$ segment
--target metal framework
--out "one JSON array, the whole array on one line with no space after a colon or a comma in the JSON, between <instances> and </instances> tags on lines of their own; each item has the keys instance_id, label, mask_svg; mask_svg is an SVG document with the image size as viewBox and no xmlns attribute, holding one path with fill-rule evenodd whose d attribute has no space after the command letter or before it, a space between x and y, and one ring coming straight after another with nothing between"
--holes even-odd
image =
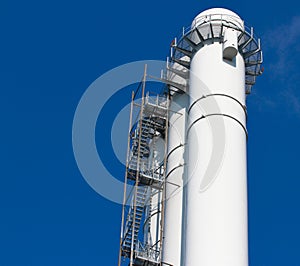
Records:
<instances>
[{"instance_id":1,"label":"metal framework","mask_svg":"<svg viewBox=\"0 0 300 266\"><path fill-rule=\"evenodd\" d=\"M142 82L141 98L137 97L137 91L132 93L129 130L128 135L128 147L126 164L122 216L121 234L120 241L119 260L118 265L142 266L156 266L161 265L161 258L163 227L164 199L164 186L166 163L166 147L168 131L168 111L169 101L167 96L158 95L151 97L149 92L145 93L146 91L147 66L146 65ZM137 115L136 119L133 118L136 113Z\"/></svg>"},{"instance_id":2,"label":"metal framework","mask_svg":"<svg viewBox=\"0 0 300 266\"><path fill-rule=\"evenodd\" d=\"M263 54L261 48L260 39L255 37L253 27L249 28L243 24L241 25L235 16L215 14L198 17L189 28L184 28L179 38L175 38L172 44L170 62L172 64L167 63L167 77L161 77L165 82L179 90L176 92L186 92L186 85L174 82L171 81L169 77L170 73L185 79L188 79L188 72L190 67L191 59L197 51L210 42L224 42L224 33L226 28L232 28L238 32L238 46L239 52L243 57L245 61L245 84L246 94L250 94L252 86L255 85L256 77L262 74L263 70L262 66L263 60ZM173 67L174 64L182 66L181 71Z\"/></svg>"}]
</instances>

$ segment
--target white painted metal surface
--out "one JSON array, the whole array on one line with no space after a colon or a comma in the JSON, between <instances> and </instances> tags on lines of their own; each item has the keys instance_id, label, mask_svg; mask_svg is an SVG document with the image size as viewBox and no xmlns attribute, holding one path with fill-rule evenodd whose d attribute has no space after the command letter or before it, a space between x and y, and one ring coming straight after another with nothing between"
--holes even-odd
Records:
<instances>
[{"instance_id":1,"label":"white painted metal surface","mask_svg":"<svg viewBox=\"0 0 300 266\"><path fill-rule=\"evenodd\" d=\"M184 170L185 161L184 160L185 138L186 118L186 108L188 105L188 95L184 94L176 94L173 98L170 107L169 121L168 150L168 157L166 185L165 219L163 248L162 261L168 265L181 265L182 228L182 205Z\"/></svg>"},{"instance_id":2,"label":"white painted metal surface","mask_svg":"<svg viewBox=\"0 0 300 266\"><path fill-rule=\"evenodd\" d=\"M155 250L159 250L160 242L160 232L161 208L162 192L159 190L150 187L152 196L151 198L151 202L147 202L150 206L151 211L150 212L150 226L148 234L151 239L148 243ZM164 155L164 150L165 144L164 139L160 136L156 136L158 137L154 137L150 144L150 152L149 169L152 169L153 173L157 169L158 169L160 164L163 163ZM152 175L156 176L155 174Z\"/></svg>"},{"instance_id":3,"label":"white painted metal surface","mask_svg":"<svg viewBox=\"0 0 300 266\"><path fill-rule=\"evenodd\" d=\"M237 31L234 29L225 29L223 44L223 57L224 59L233 60L237 54L238 52L238 44Z\"/></svg>"},{"instance_id":4,"label":"white painted metal surface","mask_svg":"<svg viewBox=\"0 0 300 266\"><path fill-rule=\"evenodd\" d=\"M161 191L160 193L157 189L155 194L155 192L151 192L153 193L151 208L150 228L150 233L149 235L151 238L149 242L153 250L159 250L160 240L160 226L161 212L160 214L161 208L161 204L156 204L161 201Z\"/></svg>"},{"instance_id":5,"label":"white painted metal surface","mask_svg":"<svg viewBox=\"0 0 300 266\"><path fill-rule=\"evenodd\" d=\"M185 225L185 251L183 255L183 264L177 265L192 266L248 266L247 212L247 182L246 159L246 115L243 105L245 105L245 66L243 57L238 52L232 61L223 59L223 44L219 42L208 42L192 57L189 93L190 97L190 119L188 131L188 176L186 210ZM226 15L239 26L243 25L243 21L234 13L225 9L211 9L202 13L194 20L193 25L198 25L197 19L207 14L207 19L211 19L214 14L222 14Z\"/></svg>"}]
</instances>

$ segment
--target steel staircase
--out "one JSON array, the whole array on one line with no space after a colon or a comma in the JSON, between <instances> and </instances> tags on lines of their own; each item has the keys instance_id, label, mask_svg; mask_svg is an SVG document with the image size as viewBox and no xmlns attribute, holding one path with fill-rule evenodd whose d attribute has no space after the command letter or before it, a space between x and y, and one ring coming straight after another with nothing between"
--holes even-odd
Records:
<instances>
[{"instance_id":1,"label":"steel staircase","mask_svg":"<svg viewBox=\"0 0 300 266\"><path fill-rule=\"evenodd\" d=\"M161 219L159 211L154 212L152 197L161 198L157 196L162 193L165 170L164 172L165 160L160 162L155 151L156 147L156 141L161 138L165 138L167 129L166 124L168 109L168 101L166 96L158 95L154 97L150 97L148 92L142 99L142 105L139 100L134 101L136 93L133 94L131 108L138 107L137 113L138 117L133 119L131 110L130 129L128 139L129 150L127 160L125 182L126 180L125 188L130 185L130 191L124 188L124 196L122 216L122 226L120 242L119 266L124 265L128 261L130 266L158 266L160 262L161 251L160 250L160 223L157 222L157 228L153 229L153 224L151 224L154 214L157 219ZM154 203L157 209L161 210L161 202L157 199ZM152 242L156 243L154 247ZM142 95L145 95L143 90Z\"/></svg>"},{"instance_id":2,"label":"steel staircase","mask_svg":"<svg viewBox=\"0 0 300 266\"><path fill-rule=\"evenodd\" d=\"M129 256L129 255L131 251L132 243L132 237L133 239L133 248L135 248L137 244L139 231L140 229L141 221L143 216L146 200L148 190L148 186L138 186L137 188L136 199L136 204L134 207L134 198L132 198L132 206L130 207L128 215L127 214L126 230L122 245L123 251L123 256ZM134 211L135 213L135 218L134 215Z\"/></svg>"},{"instance_id":3,"label":"steel staircase","mask_svg":"<svg viewBox=\"0 0 300 266\"><path fill-rule=\"evenodd\" d=\"M158 117L152 116L154 117L143 117L141 125L141 131L137 128L134 133L132 139L132 150L129 162L128 177L133 180L136 180L137 176L137 169L139 172L139 182L143 185L150 185L151 181L150 179L157 179L153 175L153 171L149 171L148 160L150 153L150 149L149 144L151 140L155 135L155 132L159 132L160 134L164 134L165 126L165 119ZM139 168L137 164L138 161L139 156ZM141 135L141 138L139 138L139 131ZM140 147L138 146L140 142ZM138 155L138 150L140 152Z\"/></svg>"}]
</instances>

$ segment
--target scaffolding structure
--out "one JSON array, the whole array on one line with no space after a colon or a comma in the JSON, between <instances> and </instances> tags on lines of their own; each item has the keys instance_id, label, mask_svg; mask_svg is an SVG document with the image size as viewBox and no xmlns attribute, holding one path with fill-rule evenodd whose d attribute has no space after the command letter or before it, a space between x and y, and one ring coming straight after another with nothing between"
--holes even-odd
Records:
<instances>
[{"instance_id":1,"label":"scaffolding structure","mask_svg":"<svg viewBox=\"0 0 300 266\"><path fill-rule=\"evenodd\" d=\"M166 95L159 95L151 96L149 92L145 93L146 88L147 66L145 66L144 76L141 85L141 97L137 98L137 91L132 93L130 117L128 137L128 146L125 175L123 205L119 257L118 265L141 266L156 266L161 265L161 258L163 229L164 197L164 187L166 167L166 146L168 134L168 112L169 100ZM133 116L137 114L136 121Z\"/></svg>"}]
</instances>

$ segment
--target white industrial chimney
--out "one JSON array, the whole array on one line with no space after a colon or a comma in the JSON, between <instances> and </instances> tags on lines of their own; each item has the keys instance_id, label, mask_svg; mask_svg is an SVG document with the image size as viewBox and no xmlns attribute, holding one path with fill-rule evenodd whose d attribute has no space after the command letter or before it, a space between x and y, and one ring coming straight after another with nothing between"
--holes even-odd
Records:
<instances>
[{"instance_id":1,"label":"white industrial chimney","mask_svg":"<svg viewBox=\"0 0 300 266\"><path fill-rule=\"evenodd\" d=\"M241 18L232 11L222 8L212 8L201 13L193 20L190 27L183 30L183 34L172 42L171 55L167 62L166 75L162 75L161 80L168 85L167 95L157 97L157 101L151 102L148 95L144 101L144 85L139 114L140 124L133 128L137 133L133 136L129 134L129 144L131 143L131 153L127 161L125 181L130 184L134 184L135 189L124 203L120 244L119 264L129 261L129 266L139 266L143 265L156 266L248 266L247 167L247 120L246 95L250 93L257 76L262 73L261 65L263 61L260 40L255 38L252 28L247 28ZM157 136L165 141L163 164L151 155L159 150L155 141ZM143 166L149 162L155 162L157 166L153 168ZM142 224L144 240L140 240ZM148 143L153 143L148 153ZM146 207L145 202L151 203ZM131 204L126 206L131 199Z\"/></svg>"},{"instance_id":2,"label":"white industrial chimney","mask_svg":"<svg viewBox=\"0 0 300 266\"><path fill-rule=\"evenodd\" d=\"M200 13L192 22L190 29L185 30L182 37L175 41L169 72L169 83L172 89L177 84L178 92L171 92L171 97L169 137L169 157L167 170L177 165L183 165L184 169L175 170L166 179L166 185L167 191L181 180L182 187L173 198L167 194L165 213L165 228L162 262L168 265L197 266L248 266L247 189L246 147L247 137L246 121L247 115L245 99L255 81L255 77L261 73L262 54L259 40L255 40L252 27L249 32L240 17L232 11L221 8L213 8ZM183 102L188 94L187 114L178 114L178 109L172 110L172 103ZM178 64L189 70L187 82L182 90L182 82L178 82L178 76L183 77L183 69L179 73ZM178 132L185 137L185 143L174 143L174 139L178 138ZM189 122L181 122L187 115ZM181 195L182 207L177 203ZM177 216L181 212L182 218L179 222ZM179 234L182 242L176 243ZM186 127L182 134L181 126ZM185 155L182 160L182 148ZM177 232L181 226L181 233ZM178 158L173 159L176 153ZM172 122L173 117L177 118ZM173 229L171 233L169 228Z\"/></svg>"},{"instance_id":3,"label":"white industrial chimney","mask_svg":"<svg viewBox=\"0 0 300 266\"><path fill-rule=\"evenodd\" d=\"M245 62L242 54L238 52L237 43L238 39L237 30L224 26L224 37L223 41L214 40L214 36L218 37L222 34L216 30L223 21L228 21L232 26L244 31L243 22L235 13L224 9L211 9L199 14L192 25L204 34L210 36L209 40L204 41L203 46L193 56L190 67L190 84L189 89L190 101L189 108L190 122L187 139L189 161L187 165L187 173L188 177L187 190L186 213L185 244L184 265L194 266L198 265L209 266L248 266L247 211L247 181L246 158L246 143L247 137L246 126L245 91ZM212 171L207 171L210 164L214 165ZM207 23L200 25L204 19ZM218 162L211 162L211 160L218 160ZM217 152L215 157L213 149Z\"/></svg>"}]
</instances>

